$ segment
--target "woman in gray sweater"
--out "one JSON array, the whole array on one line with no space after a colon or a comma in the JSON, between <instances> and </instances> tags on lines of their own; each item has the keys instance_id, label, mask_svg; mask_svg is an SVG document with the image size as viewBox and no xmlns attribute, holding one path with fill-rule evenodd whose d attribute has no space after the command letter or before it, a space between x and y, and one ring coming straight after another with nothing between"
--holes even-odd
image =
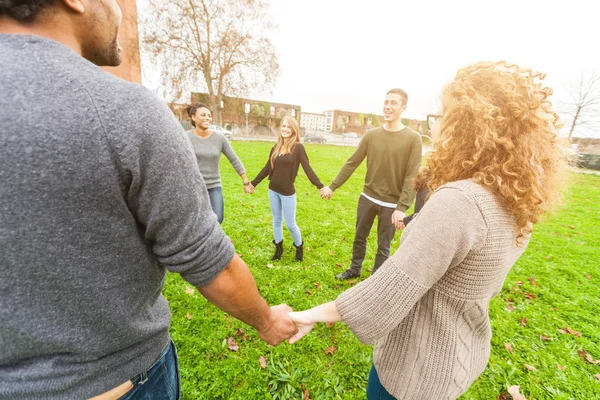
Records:
<instances>
[{"instance_id":1,"label":"woman in gray sweater","mask_svg":"<svg viewBox=\"0 0 600 400\"><path fill-rule=\"evenodd\" d=\"M475 64L461 70L443 92L441 119L433 126L434 152L428 157L430 198L402 234L400 248L381 267L378 273L339 295L336 300L306 311L290 313L300 330L289 342L295 342L308 333L317 322L343 321L362 343L375 345L367 392L368 399L454 399L461 395L485 369L490 353L491 330L488 312L490 299L499 293L507 274L527 245L533 225L558 196L565 156L557 135L558 119L548 99L552 91L540 83L544 76L503 62Z\"/></svg>"},{"instance_id":2,"label":"woman in gray sweater","mask_svg":"<svg viewBox=\"0 0 600 400\"><path fill-rule=\"evenodd\" d=\"M208 191L212 209L216 215L219 223L222 223L224 218L224 200L222 192L220 173L220 157L223 153L228 159L238 174L242 179L245 191L248 191L249 186L249 182L246 176L244 166L234 151L226 137L209 129L212 119L212 115L210 110L206 105L199 103L194 103L188 107L187 111L194 129L186 132L192 144L196 156L199 169L204 180Z\"/></svg>"}]
</instances>

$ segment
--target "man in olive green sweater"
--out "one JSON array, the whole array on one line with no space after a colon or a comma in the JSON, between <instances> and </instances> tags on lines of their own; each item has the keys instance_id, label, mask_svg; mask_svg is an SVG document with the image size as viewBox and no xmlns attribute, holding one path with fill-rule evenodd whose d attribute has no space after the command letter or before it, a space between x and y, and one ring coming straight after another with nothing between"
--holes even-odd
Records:
<instances>
[{"instance_id":1,"label":"man in olive green sweater","mask_svg":"<svg viewBox=\"0 0 600 400\"><path fill-rule=\"evenodd\" d=\"M336 275L336 279L348 279L360 276L363 261L365 257L367 240L375 218L378 217L378 248L373 269L373 274L389 257L391 244L396 230L403 228L403 220L406 211L412 204L415 194L412 185L412 180L417 174L421 163L422 149L420 134L402 124L401 116L407 105L408 96L403 89L392 89L387 93L384 105L384 125L366 133L355 152L347 161L330 186L321 189L321 197L330 199L334 191L345 183L366 157L367 161L367 170L364 187L358 202L356 228L351 266L343 273Z\"/></svg>"}]
</instances>

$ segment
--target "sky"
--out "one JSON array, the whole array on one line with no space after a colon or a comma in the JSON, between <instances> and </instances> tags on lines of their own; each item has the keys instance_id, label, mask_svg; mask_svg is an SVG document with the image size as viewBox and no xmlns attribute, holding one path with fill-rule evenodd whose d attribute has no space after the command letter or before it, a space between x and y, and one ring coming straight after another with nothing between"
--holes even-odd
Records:
<instances>
[{"instance_id":1,"label":"sky","mask_svg":"<svg viewBox=\"0 0 600 400\"><path fill-rule=\"evenodd\" d=\"M302 112L321 112L330 109L380 114L386 92L393 87L403 88L409 95L408 107L403 116L407 118L424 119L427 113L438 113L439 96L444 84L451 81L457 70L474 62L503 60L547 74L546 84L554 89L553 102L557 111L563 113L570 98L566 89L577 82L581 76L600 70L600 26L598 19L600 4L590 0L553 1L527 0L478 1L464 0L414 0L409 2L400 0L373 0L367 1L345 0L272 0L271 15L278 26L270 35L278 50L281 72L272 93L253 94L249 97L278 102L302 105ZM590 129L580 132L579 136L600 136L600 125L597 131ZM138 0L138 6L142 11L146 0ZM152 66L142 65L145 70Z\"/></svg>"}]
</instances>

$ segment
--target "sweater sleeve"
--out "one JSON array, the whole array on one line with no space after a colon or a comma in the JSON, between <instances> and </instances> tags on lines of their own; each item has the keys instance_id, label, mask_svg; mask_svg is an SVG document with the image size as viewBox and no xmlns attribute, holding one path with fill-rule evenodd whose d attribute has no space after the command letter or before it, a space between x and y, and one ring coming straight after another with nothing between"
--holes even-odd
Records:
<instances>
[{"instance_id":1,"label":"sweater sleeve","mask_svg":"<svg viewBox=\"0 0 600 400\"><path fill-rule=\"evenodd\" d=\"M233 149L231 145L224 135L222 138L222 153L227 157L231 164L234 168L238 175L241 175L245 173L244 167L241 161Z\"/></svg>"},{"instance_id":2,"label":"sweater sleeve","mask_svg":"<svg viewBox=\"0 0 600 400\"><path fill-rule=\"evenodd\" d=\"M235 253L230 240L221 229L211 208L206 188L189 141L178 122L168 108L147 90L137 96L139 106L134 118L140 122L131 126L144 127L132 129L128 138L113 137L114 151L118 151L124 179L123 187L127 203L156 259L170 271L179 273L186 281L196 286L202 286L210 282L229 264Z\"/></svg>"},{"instance_id":3,"label":"sweater sleeve","mask_svg":"<svg viewBox=\"0 0 600 400\"><path fill-rule=\"evenodd\" d=\"M420 136L417 134L411 145L410 155L405 168L407 168L402 188L403 189L398 202L396 209L404 212L411 206L415 196L415 191L412 182L417 175L422 161L422 144Z\"/></svg>"},{"instance_id":4,"label":"sweater sleeve","mask_svg":"<svg viewBox=\"0 0 600 400\"><path fill-rule=\"evenodd\" d=\"M273 147L270 152L267 161L265 165L255 178L255 179L251 181L251 184L255 187L266 177L270 175L271 169L271 157L273 153L274 149L274 147Z\"/></svg>"},{"instance_id":5,"label":"sweater sleeve","mask_svg":"<svg viewBox=\"0 0 600 400\"><path fill-rule=\"evenodd\" d=\"M341 186L350 178L353 173L363 161L367 155L367 143L370 136L368 131L360 142L358 147L356 150L347 161L338 174L334 179L331 185L329 186L332 191L334 191Z\"/></svg>"},{"instance_id":6,"label":"sweater sleeve","mask_svg":"<svg viewBox=\"0 0 600 400\"><path fill-rule=\"evenodd\" d=\"M307 155L305 147L301 143L297 144L299 155L298 153L300 163L304 171L311 183L319 189L325 186L321 182L309 163L308 155Z\"/></svg>"},{"instance_id":7,"label":"sweater sleeve","mask_svg":"<svg viewBox=\"0 0 600 400\"><path fill-rule=\"evenodd\" d=\"M423 295L451 268L461 263L470 251L478 248L484 240L486 229L486 224L479 208L463 191L455 188L442 188L432 196L410 228L396 253L386 261L376 273L354 287L340 294L336 301L336 306L344 321L361 342L366 344L373 343L399 325Z\"/></svg>"}]
</instances>

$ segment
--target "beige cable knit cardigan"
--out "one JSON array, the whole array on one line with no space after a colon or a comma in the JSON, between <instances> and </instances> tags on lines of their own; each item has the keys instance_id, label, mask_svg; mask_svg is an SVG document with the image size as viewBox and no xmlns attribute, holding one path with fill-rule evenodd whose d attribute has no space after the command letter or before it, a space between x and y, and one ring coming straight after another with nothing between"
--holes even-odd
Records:
<instances>
[{"instance_id":1,"label":"beige cable knit cardigan","mask_svg":"<svg viewBox=\"0 0 600 400\"><path fill-rule=\"evenodd\" d=\"M512 216L502 208L494 195L482 186L467 179L447 184L437 189L421 211L403 232L400 248L373 276L339 295L336 305L344 321L361 342L374 345L374 366L384 387L397 399L454 399L461 395L483 371L489 358L491 333L488 311L489 300L499 293L508 272L525 249L516 245L517 228Z\"/></svg>"}]
</instances>

